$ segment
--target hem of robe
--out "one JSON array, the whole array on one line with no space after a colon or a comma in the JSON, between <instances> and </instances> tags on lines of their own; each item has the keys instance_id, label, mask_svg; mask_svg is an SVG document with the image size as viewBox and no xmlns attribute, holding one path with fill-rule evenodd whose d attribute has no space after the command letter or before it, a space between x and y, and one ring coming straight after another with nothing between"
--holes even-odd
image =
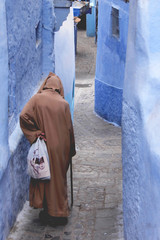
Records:
<instances>
[{"instance_id":1,"label":"hem of robe","mask_svg":"<svg viewBox=\"0 0 160 240\"><path fill-rule=\"evenodd\" d=\"M48 208L48 213L50 216L57 217L68 217L69 215L69 210L64 211L62 212L63 211L58 212L50 211ZM32 207L36 209L42 209L43 208L43 204L41 204L37 206L38 205L35 206L34 204L30 203L30 205L29 203L30 207Z\"/></svg>"},{"instance_id":2,"label":"hem of robe","mask_svg":"<svg viewBox=\"0 0 160 240\"><path fill-rule=\"evenodd\" d=\"M68 217L69 215L69 211L63 212L64 213L60 212L62 213L58 212L50 212L48 209L48 213L50 216L57 217Z\"/></svg>"}]
</instances>

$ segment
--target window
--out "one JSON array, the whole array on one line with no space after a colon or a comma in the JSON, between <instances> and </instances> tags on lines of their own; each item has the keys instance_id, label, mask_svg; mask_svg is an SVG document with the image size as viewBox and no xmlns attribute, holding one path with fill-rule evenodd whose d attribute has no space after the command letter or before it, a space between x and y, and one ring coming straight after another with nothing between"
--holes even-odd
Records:
<instances>
[{"instance_id":1,"label":"window","mask_svg":"<svg viewBox=\"0 0 160 240\"><path fill-rule=\"evenodd\" d=\"M41 30L41 25L40 21L39 21L35 28L36 40L36 49L38 47L41 42L41 34L42 28Z\"/></svg>"},{"instance_id":2,"label":"window","mask_svg":"<svg viewBox=\"0 0 160 240\"><path fill-rule=\"evenodd\" d=\"M112 36L119 38L120 33L119 28L119 10L113 7L112 8L112 14L111 12L112 20Z\"/></svg>"}]
</instances>

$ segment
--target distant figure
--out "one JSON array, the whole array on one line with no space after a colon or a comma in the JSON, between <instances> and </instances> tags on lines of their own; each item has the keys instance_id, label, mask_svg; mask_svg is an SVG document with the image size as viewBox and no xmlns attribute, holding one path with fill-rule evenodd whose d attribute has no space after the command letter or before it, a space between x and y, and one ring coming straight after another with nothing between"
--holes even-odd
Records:
<instances>
[{"instance_id":1,"label":"distant figure","mask_svg":"<svg viewBox=\"0 0 160 240\"><path fill-rule=\"evenodd\" d=\"M50 161L51 179L49 180L36 180L31 177L29 197L30 206L37 208L43 208L44 210L40 212L39 218L43 223L53 225L51 226L64 225L67 223L67 219L69 212L67 194L67 183L66 174L69 166L70 160L76 153L74 135L70 111L69 104L64 99L64 90L60 78L53 73L49 73L48 77L45 80L37 93L29 101L25 106L20 115L20 125L24 134L31 144L35 142L38 136L46 139L46 142Z\"/></svg>"}]
</instances>

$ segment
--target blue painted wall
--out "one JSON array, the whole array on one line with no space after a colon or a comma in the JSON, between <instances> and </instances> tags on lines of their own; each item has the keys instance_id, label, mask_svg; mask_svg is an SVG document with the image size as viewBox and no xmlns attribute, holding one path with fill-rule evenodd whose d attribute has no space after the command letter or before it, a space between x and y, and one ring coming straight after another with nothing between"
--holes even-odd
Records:
<instances>
[{"instance_id":1,"label":"blue painted wall","mask_svg":"<svg viewBox=\"0 0 160 240\"><path fill-rule=\"evenodd\" d=\"M54 43L55 37L55 30L56 26L55 22L60 21L56 18L53 1L47 0L37 0L33 1L17 0L2 0L0 4L0 59L1 79L0 77L1 87L0 91L2 97L0 107L1 112L0 117L1 132L0 135L0 151L1 149L0 161L0 239L5 240L8 234L10 229L13 225L18 213L22 208L25 201L28 197L28 191L29 179L26 173L26 160L29 144L23 135L19 126L19 114L26 103L37 90L40 84L50 71L55 72L55 60L61 53L60 45ZM64 76L63 81L67 95L67 99L71 106L73 112L73 100L69 97L72 96L74 83L74 60L72 51L71 55L72 63L73 64L60 69L60 74ZM68 38L72 41L72 33L71 16L70 14L69 23L62 27L64 32L68 31ZM74 36L72 42L66 41L66 48L63 49L63 56L65 56L65 51L70 54L69 50L74 49ZM59 24L59 29L66 17L67 16L63 16ZM70 78L65 76L70 72ZM61 41L61 35L57 38ZM60 64L66 64L63 60ZM68 66L71 69L68 71Z\"/></svg>"},{"instance_id":2,"label":"blue painted wall","mask_svg":"<svg viewBox=\"0 0 160 240\"><path fill-rule=\"evenodd\" d=\"M6 0L7 18L8 41L9 81L9 129L11 134L18 120L18 115L24 104L32 95L33 91L36 87L41 76L42 70L42 32L42 0L29 1L21 0L12 1L10 0ZM37 33L39 36L36 40L36 35ZM36 32L36 28L38 28Z\"/></svg>"},{"instance_id":3,"label":"blue painted wall","mask_svg":"<svg viewBox=\"0 0 160 240\"><path fill-rule=\"evenodd\" d=\"M125 239L133 240L137 239L154 240L160 239L160 149L159 145L160 139L159 127L160 121L160 43L159 39L160 19L160 6L158 0L149 1L137 0L130 1L130 12L129 31L127 53L126 69L124 85L124 93L122 125L123 169L123 200L124 222L124 231Z\"/></svg>"},{"instance_id":4,"label":"blue painted wall","mask_svg":"<svg viewBox=\"0 0 160 240\"><path fill-rule=\"evenodd\" d=\"M7 0L0 3L1 31L0 52L2 53L0 61L0 68L2 69L1 88L2 91L1 96L3 96L0 106L3 114L0 117L1 124L0 145L1 152L0 163L0 239L5 240L8 233L16 218L17 213L21 210L22 206L28 195L28 187L29 179L26 173L26 156L29 145L27 141L23 138L20 130L18 121L20 112L24 105L33 94L40 81L42 72L42 41L41 37L42 27L42 1L23 1L17 0L15 1ZM36 29L39 22L39 26L37 32Z\"/></svg>"},{"instance_id":5,"label":"blue painted wall","mask_svg":"<svg viewBox=\"0 0 160 240\"><path fill-rule=\"evenodd\" d=\"M5 0L0 1L0 10L1 8L0 15L0 40L1 38L0 45L0 61L1 71L0 86L1 84L0 91L0 95L4 97L1 97L0 112L0 124L1 128L0 135L0 153L1 151L0 158L0 179L1 179L3 172L3 171L6 167L8 159L8 50L7 33L6 14L5 4Z\"/></svg>"},{"instance_id":6,"label":"blue painted wall","mask_svg":"<svg viewBox=\"0 0 160 240\"><path fill-rule=\"evenodd\" d=\"M60 27L58 31L55 32L55 39L54 43L55 55L55 72L61 79L63 83L65 96L65 99L69 102L72 116L73 118L74 102L74 94L75 74L75 52L74 37L74 33L73 8L67 8L69 9L64 9L63 8L62 13L64 13L64 16L67 15L67 17L64 21L62 26ZM60 13L55 11L56 15Z\"/></svg>"},{"instance_id":7,"label":"blue painted wall","mask_svg":"<svg viewBox=\"0 0 160 240\"><path fill-rule=\"evenodd\" d=\"M128 5L124 1L114 0L105 0L99 1L98 8L98 31L97 54L96 68L95 85L95 111L102 117L111 122L121 125L122 106L122 102L123 86L125 66L126 52L127 43L128 23ZM113 36L112 33L112 7L113 7L119 10L119 37Z\"/></svg>"},{"instance_id":8,"label":"blue painted wall","mask_svg":"<svg viewBox=\"0 0 160 240\"><path fill-rule=\"evenodd\" d=\"M29 144L24 137L22 138L18 146L12 155L9 160L7 159L8 164L6 169L3 175L0 180L0 234L0 238L1 240L5 240L10 230L10 229L13 225L17 215L22 208L25 201L26 201L28 194L29 179L26 173L26 171L27 165L26 160Z\"/></svg>"}]
</instances>

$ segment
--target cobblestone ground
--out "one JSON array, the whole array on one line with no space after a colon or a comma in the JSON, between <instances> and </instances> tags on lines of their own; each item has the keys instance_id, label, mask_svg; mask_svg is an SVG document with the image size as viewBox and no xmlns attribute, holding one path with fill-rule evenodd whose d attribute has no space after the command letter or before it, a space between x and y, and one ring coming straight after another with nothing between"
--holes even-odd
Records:
<instances>
[{"instance_id":1,"label":"cobblestone ground","mask_svg":"<svg viewBox=\"0 0 160 240\"><path fill-rule=\"evenodd\" d=\"M94 77L96 53L96 46L94 42L94 38L87 38L84 31L78 31L78 44L76 60L76 76L75 99L75 104L74 125L76 142L77 154L73 159L74 200L74 205L72 209L68 224L64 227L53 228L48 226L42 226L39 221L38 216L39 210L34 210L29 207L27 202L18 217L17 221L7 240L43 240L47 239L56 240L123 240L122 203L122 176L121 153L121 129L114 126L104 121L94 113ZM68 187L68 194L70 199L70 186ZM68 176L68 185L69 185L69 174Z\"/></svg>"}]
</instances>

